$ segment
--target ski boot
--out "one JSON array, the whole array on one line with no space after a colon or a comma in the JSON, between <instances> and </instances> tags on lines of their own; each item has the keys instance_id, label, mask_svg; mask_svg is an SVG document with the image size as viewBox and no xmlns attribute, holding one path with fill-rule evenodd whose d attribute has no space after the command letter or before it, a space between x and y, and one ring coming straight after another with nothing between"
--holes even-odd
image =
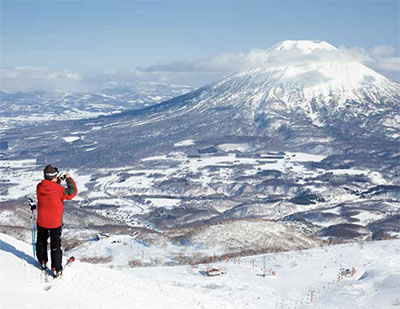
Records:
<instances>
[{"instance_id":1,"label":"ski boot","mask_svg":"<svg viewBox=\"0 0 400 309\"><path fill-rule=\"evenodd\" d=\"M53 278L57 278L62 276L63 271L61 270L57 271L53 266Z\"/></svg>"}]
</instances>

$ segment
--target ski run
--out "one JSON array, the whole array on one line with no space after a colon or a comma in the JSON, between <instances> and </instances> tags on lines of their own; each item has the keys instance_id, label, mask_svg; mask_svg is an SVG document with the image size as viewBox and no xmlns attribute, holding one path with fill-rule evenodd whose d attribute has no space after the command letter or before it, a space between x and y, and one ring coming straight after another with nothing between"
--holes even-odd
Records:
<instances>
[{"instance_id":1,"label":"ski run","mask_svg":"<svg viewBox=\"0 0 400 309\"><path fill-rule=\"evenodd\" d=\"M312 306L316 308L385 308L398 307L400 303L400 240L394 240L338 245L311 249L237 258L206 265L159 267L109 267L99 264L82 263L78 259L67 268L62 277L48 290L49 283L41 282L41 271L37 262L32 256L32 246L0 233L0 308L182 308L306 308ZM64 264L69 256L66 251L64 258Z\"/></svg>"}]
</instances>

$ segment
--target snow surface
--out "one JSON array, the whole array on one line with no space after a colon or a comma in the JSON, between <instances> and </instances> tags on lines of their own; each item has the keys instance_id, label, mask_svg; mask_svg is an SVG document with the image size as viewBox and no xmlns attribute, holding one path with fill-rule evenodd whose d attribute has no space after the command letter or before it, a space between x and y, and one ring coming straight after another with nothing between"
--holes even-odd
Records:
<instances>
[{"instance_id":1,"label":"snow surface","mask_svg":"<svg viewBox=\"0 0 400 309\"><path fill-rule=\"evenodd\" d=\"M360 224L364 226L368 224L369 223L382 219L385 217L384 214L378 212L374 212L361 210L359 214L355 215L352 215L352 218L358 219Z\"/></svg>"},{"instance_id":2,"label":"snow surface","mask_svg":"<svg viewBox=\"0 0 400 309\"><path fill-rule=\"evenodd\" d=\"M62 138L66 141L66 142L71 143L80 139L80 137L76 136L70 136Z\"/></svg>"},{"instance_id":3,"label":"snow surface","mask_svg":"<svg viewBox=\"0 0 400 309\"><path fill-rule=\"evenodd\" d=\"M278 43L272 47L269 51L280 51L291 50L295 49L299 50L304 54L309 54L316 50L324 50L337 51L337 48L330 44L324 41L308 40L286 40Z\"/></svg>"},{"instance_id":4,"label":"snow surface","mask_svg":"<svg viewBox=\"0 0 400 309\"><path fill-rule=\"evenodd\" d=\"M152 206L169 208L179 205L181 201L181 199L169 198L146 198L145 201L146 203L150 203Z\"/></svg>"},{"instance_id":5,"label":"snow surface","mask_svg":"<svg viewBox=\"0 0 400 309\"><path fill-rule=\"evenodd\" d=\"M178 147L187 146L195 145L195 141L191 139L186 139L188 140L185 140L178 142L174 144L174 147Z\"/></svg>"},{"instance_id":6,"label":"snow surface","mask_svg":"<svg viewBox=\"0 0 400 309\"><path fill-rule=\"evenodd\" d=\"M245 144L228 143L224 143L226 144L221 144L216 147L220 150L227 152L231 152L235 151L244 152L251 150L251 148L252 148L250 144Z\"/></svg>"},{"instance_id":7,"label":"snow surface","mask_svg":"<svg viewBox=\"0 0 400 309\"><path fill-rule=\"evenodd\" d=\"M8 185L7 191L6 191L0 195L0 202L16 199L35 193L36 186L43 178L43 172L35 170L37 167L36 160L0 160L0 181L1 185Z\"/></svg>"},{"instance_id":8,"label":"snow surface","mask_svg":"<svg viewBox=\"0 0 400 309\"><path fill-rule=\"evenodd\" d=\"M229 260L206 265L164 267L110 268L100 264L85 263L78 260L66 270L63 278L48 291L43 290L48 284L41 283L39 267L32 257L32 246L0 233L0 308L18 307L35 308L52 307L65 308L198 308L306 308L310 306L312 291L314 305L318 308L393 308L400 304L400 240L341 245L304 250L247 257L230 257ZM224 271L223 276L207 277L201 274L212 267L216 267ZM342 276L340 282L338 278L339 270L354 267L356 271L353 277ZM127 250L124 258L139 258L140 253ZM265 270L274 270L276 275L261 276Z\"/></svg>"}]
</instances>

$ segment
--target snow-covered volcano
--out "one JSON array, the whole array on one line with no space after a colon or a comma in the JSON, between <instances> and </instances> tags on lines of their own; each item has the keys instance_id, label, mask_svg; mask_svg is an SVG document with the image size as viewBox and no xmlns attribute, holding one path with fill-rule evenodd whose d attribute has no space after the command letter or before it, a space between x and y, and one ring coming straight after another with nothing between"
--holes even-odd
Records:
<instances>
[{"instance_id":1,"label":"snow-covered volcano","mask_svg":"<svg viewBox=\"0 0 400 309\"><path fill-rule=\"evenodd\" d=\"M263 119L291 114L303 115L315 125L331 125L331 120L356 118L360 120L381 112L392 110L383 120L386 125L398 125L400 120L398 113L400 98L400 84L392 81L362 64L353 61L343 52L326 42L310 41L283 41L261 54L250 69L233 74L211 86L202 94L200 102L209 106L233 106L242 111L248 120L256 122Z\"/></svg>"}]
</instances>

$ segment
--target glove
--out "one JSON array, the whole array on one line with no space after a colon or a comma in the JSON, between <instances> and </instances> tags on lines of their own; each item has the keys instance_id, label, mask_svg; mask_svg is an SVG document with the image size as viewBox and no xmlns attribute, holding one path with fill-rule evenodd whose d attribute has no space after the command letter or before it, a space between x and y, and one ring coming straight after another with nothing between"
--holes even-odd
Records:
<instances>
[{"instance_id":1,"label":"glove","mask_svg":"<svg viewBox=\"0 0 400 309\"><path fill-rule=\"evenodd\" d=\"M34 197L29 197L28 199L29 205L32 211L33 210L37 208L36 201Z\"/></svg>"}]
</instances>

